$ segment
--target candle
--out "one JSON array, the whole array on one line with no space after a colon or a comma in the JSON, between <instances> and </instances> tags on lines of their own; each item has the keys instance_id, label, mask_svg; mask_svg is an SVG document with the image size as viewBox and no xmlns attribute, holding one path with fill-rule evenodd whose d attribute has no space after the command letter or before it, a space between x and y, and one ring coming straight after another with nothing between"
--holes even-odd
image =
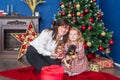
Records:
<instances>
[{"instance_id":1,"label":"candle","mask_svg":"<svg viewBox=\"0 0 120 80\"><path fill-rule=\"evenodd\" d=\"M7 5L7 13L9 13L9 5Z\"/></svg>"},{"instance_id":2,"label":"candle","mask_svg":"<svg viewBox=\"0 0 120 80\"><path fill-rule=\"evenodd\" d=\"M13 5L11 5L11 15L13 12Z\"/></svg>"}]
</instances>

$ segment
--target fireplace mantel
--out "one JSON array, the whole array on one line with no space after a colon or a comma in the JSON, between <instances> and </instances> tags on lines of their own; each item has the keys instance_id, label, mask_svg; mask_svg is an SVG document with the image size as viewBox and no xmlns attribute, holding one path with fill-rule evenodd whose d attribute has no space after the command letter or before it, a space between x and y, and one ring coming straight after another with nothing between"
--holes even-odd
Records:
<instances>
[{"instance_id":1,"label":"fireplace mantel","mask_svg":"<svg viewBox=\"0 0 120 80\"><path fill-rule=\"evenodd\" d=\"M4 16L2 17L1 15L0 20L0 56L3 55L1 56L6 55L4 56L8 55L12 55L14 54L18 55L18 51L19 52L17 48L19 48L20 46L20 42L17 41L14 37L9 34L14 33L22 33L20 32L24 33L26 30L31 20L32 20L35 27L35 30L38 34L39 32L39 17L29 16ZM16 48L14 48L15 46Z\"/></svg>"}]
</instances>

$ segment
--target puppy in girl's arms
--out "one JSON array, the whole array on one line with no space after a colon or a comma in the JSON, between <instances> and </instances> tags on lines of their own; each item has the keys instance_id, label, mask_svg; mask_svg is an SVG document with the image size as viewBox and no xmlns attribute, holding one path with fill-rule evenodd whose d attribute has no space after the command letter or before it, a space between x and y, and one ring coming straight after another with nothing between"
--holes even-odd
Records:
<instances>
[{"instance_id":1,"label":"puppy in girl's arms","mask_svg":"<svg viewBox=\"0 0 120 80\"><path fill-rule=\"evenodd\" d=\"M74 45L70 45L68 48L68 50L66 54L66 56L63 60L64 63L67 67L69 70L71 68L72 60L78 57L78 55L76 51L76 46Z\"/></svg>"}]
</instances>

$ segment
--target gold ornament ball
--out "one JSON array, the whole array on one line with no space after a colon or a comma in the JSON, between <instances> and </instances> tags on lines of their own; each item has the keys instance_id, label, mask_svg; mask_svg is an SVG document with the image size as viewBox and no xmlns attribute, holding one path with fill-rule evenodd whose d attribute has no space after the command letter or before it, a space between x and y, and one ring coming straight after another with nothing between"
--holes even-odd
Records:
<instances>
[{"instance_id":1,"label":"gold ornament ball","mask_svg":"<svg viewBox=\"0 0 120 80\"><path fill-rule=\"evenodd\" d=\"M76 8L80 8L80 4L78 4L77 3Z\"/></svg>"},{"instance_id":2,"label":"gold ornament ball","mask_svg":"<svg viewBox=\"0 0 120 80\"><path fill-rule=\"evenodd\" d=\"M91 45L91 42L87 42L87 46L90 47L91 47L92 43Z\"/></svg>"},{"instance_id":3,"label":"gold ornament ball","mask_svg":"<svg viewBox=\"0 0 120 80\"><path fill-rule=\"evenodd\" d=\"M103 36L107 35L106 34L104 31L100 34Z\"/></svg>"},{"instance_id":4,"label":"gold ornament ball","mask_svg":"<svg viewBox=\"0 0 120 80\"><path fill-rule=\"evenodd\" d=\"M61 4L61 8L64 8L66 6L62 5Z\"/></svg>"},{"instance_id":5,"label":"gold ornament ball","mask_svg":"<svg viewBox=\"0 0 120 80\"><path fill-rule=\"evenodd\" d=\"M106 54L109 54L110 53L110 49L108 47L105 51Z\"/></svg>"},{"instance_id":6,"label":"gold ornament ball","mask_svg":"<svg viewBox=\"0 0 120 80\"><path fill-rule=\"evenodd\" d=\"M92 0L89 2L93 3L93 1Z\"/></svg>"},{"instance_id":7,"label":"gold ornament ball","mask_svg":"<svg viewBox=\"0 0 120 80\"><path fill-rule=\"evenodd\" d=\"M68 17L71 17L73 15L69 14L68 13Z\"/></svg>"},{"instance_id":8,"label":"gold ornament ball","mask_svg":"<svg viewBox=\"0 0 120 80\"><path fill-rule=\"evenodd\" d=\"M78 12L76 14L77 16L81 16L79 15L82 13Z\"/></svg>"}]
</instances>

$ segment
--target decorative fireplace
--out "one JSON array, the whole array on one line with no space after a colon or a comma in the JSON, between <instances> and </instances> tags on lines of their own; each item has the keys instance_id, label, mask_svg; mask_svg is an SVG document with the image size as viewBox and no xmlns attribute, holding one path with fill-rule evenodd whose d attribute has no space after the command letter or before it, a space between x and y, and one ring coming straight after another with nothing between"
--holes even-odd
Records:
<instances>
[{"instance_id":1,"label":"decorative fireplace","mask_svg":"<svg viewBox=\"0 0 120 80\"><path fill-rule=\"evenodd\" d=\"M19 51L18 51L21 45L21 43L12 36L11 33L25 33L26 30L31 20L32 20L35 27L35 31L38 32L39 32L39 17L0 17L0 39L1 37L0 42L0 56L3 55L10 55L17 54L18 56Z\"/></svg>"}]
</instances>

